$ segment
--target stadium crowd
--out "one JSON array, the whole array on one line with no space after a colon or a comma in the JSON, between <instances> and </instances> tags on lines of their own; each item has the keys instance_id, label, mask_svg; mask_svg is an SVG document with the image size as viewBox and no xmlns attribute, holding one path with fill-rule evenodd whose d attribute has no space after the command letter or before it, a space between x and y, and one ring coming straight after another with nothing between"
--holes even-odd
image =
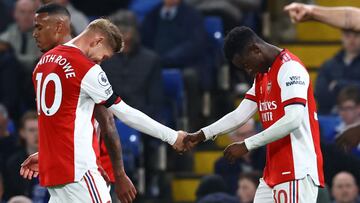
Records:
<instances>
[{"instance_id":1,"label":"stadium crowd","mask_svg":"<svg viewBox=\"0 0 360 203\"><path fill-rule=\"evenodd\" d=\"M33 70L41 55L32 34L35 11L43 4L54 2L62 5L67 8L71 15L71 25L73 37L79 34L91 20L101 17L108 17L122 32L125 44L124 50L101 64L117 94L130 105L144 112L156 120L175 129L193 132L207 125L234 109L252 84L252 78L244 72L233 69L222 55L222 41L225 34L235 26L246 25L262 36L265 23L262 18L268 7L267 1L229 0L218 1L212 0L103 0L100 7L98 1L44 0L0 0L0 158L0 202L47 202L49 198L47 190L39 185L38 179L28 180L22 178L19 173L21 163L30 155L38 151L38 131L35 95L31 78ZM349 127L360 123L360 35L358 31L343 29L341 37L341 49L334 57L327 60L319 70L315 86L315 94L318 104L318 108L326 187L319 190L318 202L351 203L360 203L359 189L360 177L360 145L350 151L345 151L335 144L337 136ZM115 120L123 147L125 169L136 186L140 194L135 202L173 202L170 187L171 178L174 174L191 173L193 162L193 151L180 156L169 150L160 141L132 130ZM203 176L196 191L196 203L252 203L265 162L265 148L258 148L230 165L224 158L219 158L214 164L214 175ZM242 127L227 135L228 142L239 142L261 131L258 118L250 120ZM223 149L212 142L206 142L194 150L215 149Z\"/></svg>"}]
</instances>

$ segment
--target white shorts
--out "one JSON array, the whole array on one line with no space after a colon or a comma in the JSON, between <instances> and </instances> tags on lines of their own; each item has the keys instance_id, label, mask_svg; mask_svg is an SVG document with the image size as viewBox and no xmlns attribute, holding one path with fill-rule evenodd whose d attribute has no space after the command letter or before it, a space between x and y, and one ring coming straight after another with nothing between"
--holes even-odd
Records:
<instances>
[{"instance_id":1,"label":"white shorts","mask_svg":"<svg viewBox=\"0 0 360 203\"><path fill-rule=\"evenodd\" d=\"M50 198L49 203L111 203L111 199L108 188L105 181L101 175L98 171L87 171L81 181L68 184L58 187L49 187L47 188L50 194Z\"/></svg>"},{"instance_id":2,"label":"white shorts","mask_svg":"<svg viewBox=\"0 0 360 203\"><path fill-rule=\"evenodd\" d=\"M276 185L272 188L269 187L261 177L255 196L254 203L316 203L318 192L318 186L316 186L310 176L308 176L302 179L291 181L283 183Z\"/></svg>"}]
</instances>

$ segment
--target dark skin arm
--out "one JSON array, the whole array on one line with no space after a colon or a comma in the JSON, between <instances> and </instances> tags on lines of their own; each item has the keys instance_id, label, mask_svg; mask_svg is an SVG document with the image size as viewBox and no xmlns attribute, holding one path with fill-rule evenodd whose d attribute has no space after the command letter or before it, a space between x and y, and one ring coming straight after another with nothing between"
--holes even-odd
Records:
<instances>
[{"instance_id":1,"label":"dark skin arm","mask_svg":"<svg viewBox=\"0 0 360 203\"><path fill-rule=\"evenodd\" d=\"M126 203L131 203L135 198L136 190L131 181L126 174L124 168L123 164L121 144L112 113L109 112L105 106L101 105L97 105L94 111L95 117L99 124L101 131L101 137L104 141L106 147L111 160L115 178L115 189L117 196L121 202Z\"/></svg>"},{"instance_id":2,"label":"dark skin arm","mask_svg":"<svg viewBox=\"0 0 360 203\"><path fill-rule=\"evenodd\" d=\"M236 159L237 159L249 152L244 142L238 142L228 145L224 151L224 155L227 160L231 163L234 163ZM200 130L194 133L188 133L186 137L184 138L183 142L187 150L191 150L193 148L198 144L201 142L205 141L206 137L202 130Z\"/></svg>"}]
</instances>

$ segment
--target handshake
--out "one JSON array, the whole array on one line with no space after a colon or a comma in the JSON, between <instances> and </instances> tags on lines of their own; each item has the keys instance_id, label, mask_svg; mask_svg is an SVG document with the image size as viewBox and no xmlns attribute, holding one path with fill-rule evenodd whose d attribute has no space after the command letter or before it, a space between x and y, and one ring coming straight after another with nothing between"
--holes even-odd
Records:
<instances>
[{"instance_id":1,"label":"handshake","mask_svg":"<svg viewBox=\"0 0 360 203\"><path fill-rule=\"evenodd\" d=\"M192 149L193 148L198 144L206 140L205 133L204 135L203 131L200 130L194 133L189 133L182 131L178 131L178 136L176 141L172 147L177 153L181 154ZM246 146L244 141L240 142L237 142L233 143L226 147L224 151L224 155L227 160L231 163L234 163L236 160L244 155L249 152L249 151Z\"/></svg>"},{"instance_id":2,"label":"handshake","mask_svg":"<svg viewBox=\"0 0 360 203\"><path fill-rule=\"evenodd\" d=\"M200 129L199 131L198 131L194 133L189 133L182 131L178 131L178 136L176 141L172 147L177 153L182 154L182 153L190 150L195 147L198 143L205 141L206 138L204 134Z\"/></svg>"}]
</instances>

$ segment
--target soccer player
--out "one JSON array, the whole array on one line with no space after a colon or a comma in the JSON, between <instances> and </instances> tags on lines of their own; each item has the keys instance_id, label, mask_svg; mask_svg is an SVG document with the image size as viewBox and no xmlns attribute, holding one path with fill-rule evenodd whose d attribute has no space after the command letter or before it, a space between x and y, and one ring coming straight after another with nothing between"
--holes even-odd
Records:
<instances>
[{"instance_id":1,"label":"soccer player","mask_svg":"<svg viewBox=\"0 0 360 203\"><path fill-rule=\"evenodd\" d=\"M262 125L265 130L246 139L242 142L233 143L224 150L224 156L232 162L250 151L262 146L266 145L266 163L263 176L257 189L254 202L259 203L289 202L312 203L316 202L319 187L324 185L323 162L320 147L320 141L315 102L308 74L306 69L300 60L286 49L282 49L267 43L256 35L249 27L236 27L225 37L224 50L226 58L238 68L243 69L255 77L253 86L246 94L245 98L236 109L214 123L193 134L189 134L183 141L190 148L202 141L214 138L218 135L229 132L241 126L258 111Z\"/></svg>"},{"instance_id":2,"label":"soccer player","mask_svg":"<svg viewBox=\"0 0 360 203\"><path fill-rule=\"evenodd\" d=\"M96 157L91 142L94 131L91 117L93 113L95 103L100 103L105 105L121 120L132 127L169 143L176 149L181 151L183 147L182 141L184 136L183 132L177 132L158 123L139 111L132 108L114 94L105 74L98 64L122 49L122 40L118 28L107 20L101 19L92 22L81 34L64 45L60 45L44 54L34 70L33 79L37 97L37 104L39 116L39 132L40 138L39 165L40 183L48 188L51 195L50 201L71 202L105 202L110 201L105 182L96 170Z\"/></svg>"},{"instance_id":3,"label":"soccer player","mask_svg":"<svg viewBox=\"0 0 360 203\"><path fill-rule=\"evenodd\" d=\"M121 144L118 133L115 126L112 113L108 112L106 108L102 105L95 105L94 115L102 130L103 140L105 143L111 154L110 159L101 159L101 157L109 157L108 152L102 153L105 150L98 151L97 156L100 152L100 156L97 161L104 160L108 161L111 159L111 163L105 163L101 162L99 169L106 181L110 181L115 185L116 193L121 202L130 202L135 198L136 190L131 181L126 174L123 166ZM66 8L56 4L49 4L43 6L36 11L34 23L35 27L33 34L38 46L43 53L48 51L58 45L63 44L71 40L70 15ZM96 136L94 136L93 142L95 150L99 150L98 141ZM27 167L26 163L30 163L30 159L34 158L38 154L34 154L24 162L23 170ZM24 178L32 178L31 174L26 173ZM114 169L107 167L101 167L105 165L114 167ZM102 171L105 169L106 172Z\"/></svg>"}]
</instances>

